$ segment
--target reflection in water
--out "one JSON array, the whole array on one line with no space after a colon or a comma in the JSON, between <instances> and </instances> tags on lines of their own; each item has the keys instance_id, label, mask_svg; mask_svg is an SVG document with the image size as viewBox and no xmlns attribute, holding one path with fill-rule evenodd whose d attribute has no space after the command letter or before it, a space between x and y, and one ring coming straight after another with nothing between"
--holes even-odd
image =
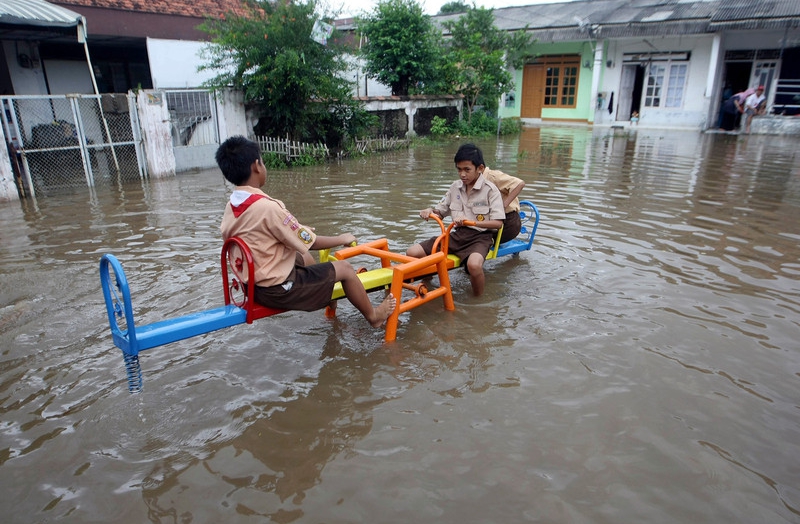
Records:
<instances>
[{"instance_id":1,"label":"reflection in water","mask_svg":"<svg viewBox=\"0 0 800 524\"><path fill-rule=\"evenodd\" d=\"M230 522L795 522L800 517L798 401L800 362L796 343L800 313L800 167L793 138L535 127L514 138L479 142L490 165L525 179L524 197L537 203L543 216L532 252L487 263L487 293L476 299L463 272L452 273L457 310L446 314L437 303L403 314L396 343L384 344L381 331L367 328L354 308L341 304L335 321L313 313L290 313L143 352L144 393L128 395L120 352L110 344L97 266L102 253L114 252L126 268L138 317L143 324L221 304L218 225L228 191L215 170L126 185L119 189L0 205L0 488L4 493L4 522ZM434 203L454 179L455 142L293 171L270 172L267 188L323 234L351 231L362 241L385 237L396 252L432 234L431 225L419 219L416 210Z\"/></svg>"},{"instance_id":2,"label":"reflection in water","mask_svg":"<svg viewBox=\"0 0 800 524\"><path fill-rule=\"evenodd\" d=\"M372 392L372 378L382 364L370 355L344 353L334 334L340 330L335 328L321 356L322 365L316 377L301 378L275 399L253 402L230 413L242 427L240 434L211 451L208 456L182 467L180 471L165 475L160 464L151 475L159 481L145 479L144 499L149 508L151 519L167 518L177 510L179 515L192 515L202 520L213 517L213 507L222 500L239 514L267 516L283 522L294 520L303 514L302 503L307 491L321 482L321 473L327 463L340 454L352 454L355 443L372 430L371 410L384 399ZM185 486L202 477L210 477L209 483L216 487L205 502L196 500L194 493L184 493Z\"/></svg>"}]
</instances>

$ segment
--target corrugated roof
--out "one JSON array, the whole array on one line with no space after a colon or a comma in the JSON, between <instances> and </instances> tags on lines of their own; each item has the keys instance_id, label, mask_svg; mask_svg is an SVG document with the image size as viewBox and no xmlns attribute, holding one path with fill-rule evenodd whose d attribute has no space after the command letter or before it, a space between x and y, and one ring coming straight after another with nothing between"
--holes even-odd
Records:
<instances>
[{"instance_id":1,"label":"corrugated roof","mask_svg":"<svg viewBox=\"0 0 800 524\"><path fill-rule=\"evenodd\" d=\"M637 36L644 34L704 34L726 29L773 29L779 27L798 27L800 23L800 0L770 0L761 2L737 0L581 0L577 1L523 6L494 9L495 27L509 31L527 28L539 41L558 41L579 40L586 37L590 29L595 31L595 37L614 37ZM454 19L461 15L433 16L436 23Z\"/></svg>"},{"instance_id":2,"label":"corrugated roof","mask_svg":"<svg viewBox=\"0 0 800 524\"><path fill-rule=\"evenodd\" d=\"M82 15L65 8L51 4L43 0L1 0L0 5L0 24L19 26L57 27L64 28L75 27L82 21Z\"/></svg>"}]
</instances>

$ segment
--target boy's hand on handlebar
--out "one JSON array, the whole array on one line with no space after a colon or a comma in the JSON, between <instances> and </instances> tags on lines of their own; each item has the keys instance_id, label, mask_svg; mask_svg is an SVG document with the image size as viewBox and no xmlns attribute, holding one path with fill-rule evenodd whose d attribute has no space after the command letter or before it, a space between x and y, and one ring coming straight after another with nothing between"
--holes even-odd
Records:
<instances>
[{"instance_id":1,"label":"boy's hand on handlebar","mask_svg":"<svg viewBox=\"0 0 800 524\"><path fill-rule=\"evenodd\" d=\"M345 234L340 235L341 241L341 245L346 247L350 246L353 246L357 244L357 240L355 236L353 234L349 233L345 233Z\"/></svg>"},{"instance_id":2,"label":"boy's hand on handlebar","mask_svg":"<svg viewBox=\"0 0 800 524\"><path fill-rule=\"evenodd\" d=\"M420 217L426 220L428 220L430 216L434 213L432 209L431 208L427 208L420 211L419 214Z\"/></svg>"}]
</instances>

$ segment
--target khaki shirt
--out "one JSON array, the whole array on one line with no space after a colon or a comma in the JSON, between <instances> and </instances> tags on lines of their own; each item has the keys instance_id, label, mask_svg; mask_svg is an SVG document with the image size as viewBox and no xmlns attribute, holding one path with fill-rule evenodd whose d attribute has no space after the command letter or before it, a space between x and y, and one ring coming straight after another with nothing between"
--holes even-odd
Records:
<instances>
[{"instance_id":1,"label":"khaki shirt","mask_svg":"<svg viewBox=\"0 0 800 524\"><path fill-rule=\"evenodd\" d=\"M523 182L522 180L498 170L492 170L487 167L483 172L483 176L488 180L496 185L500 191L503 198L510 193L510 191ZM511 203L504 210L506 214L516 211L520 210L519 200L516 196Z\"/></svg>"},{"instance_id":2,"label":"khaki shirt","mask_svg":"<svg viewBox=\"0 0 800 524\"><path fill-rule=\"evenodd\" d=\"M468 197L463 182L459 180L453 182L442 200L434 206L433 210L442 217L452 216L454 220L472 220L479 223L485 220L505 220L505 214L499 189L481 175L476 181ZM486 228L472 227L480 231Z\"/></svg>"},{"instance_id":3,"label":"khaki shirt","mask_svg":"<svg viewBox=\"0 0 800 524\"><path fill-rule=\"evenodd\" d=\"M307 253L317 238L311 227L302 226L287 209L282 202L267 195L259 189L247 186L237 186L226 206L220 227L224 241L233 236L240 237L249 247L253 255L255 266L255 283L263 287L281 284L287 280L292 273L295 263L297 252ZM246 196L250 196L245 193L260 195L264 197L256 201L236 218L232 206L239 205Z\"/></svg>"}]
</instances>

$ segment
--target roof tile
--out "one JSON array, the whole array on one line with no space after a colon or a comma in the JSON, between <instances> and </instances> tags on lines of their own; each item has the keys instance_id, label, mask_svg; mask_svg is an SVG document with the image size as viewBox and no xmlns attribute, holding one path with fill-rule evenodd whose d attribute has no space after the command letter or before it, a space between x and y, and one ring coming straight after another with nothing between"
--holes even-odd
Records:
<instances>
[{"instance_id":1,"label":"roof tile","mask_svg":"<svg viewBox=\"0 0 800 524\"><path fill-rule=\"evenodd\" d=\"M212 17L216 18L225 13L241 11L242 5L241 0L55 0L57 4L80 12L79 7L88 7L159 14L165 14L199 18Z\"/></svg>"}]
</instances>

